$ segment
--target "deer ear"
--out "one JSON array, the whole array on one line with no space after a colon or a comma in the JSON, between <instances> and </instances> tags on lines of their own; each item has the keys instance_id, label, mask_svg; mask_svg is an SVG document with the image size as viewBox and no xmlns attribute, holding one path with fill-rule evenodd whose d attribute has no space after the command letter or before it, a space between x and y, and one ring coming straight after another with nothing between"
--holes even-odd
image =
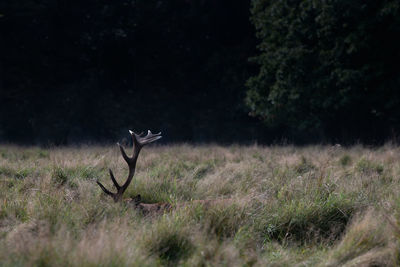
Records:
<instances>
[{"instance_id":1,"label":"deer ear","mask_svg":"<svg viewBox=\"0 0 400 267\"><path fill-rule=\"evenodd\" d=\"M136 206L137 205L141 203L141 195L139 194L133 198L133 200Z\"/></svg>"}]
</instances>

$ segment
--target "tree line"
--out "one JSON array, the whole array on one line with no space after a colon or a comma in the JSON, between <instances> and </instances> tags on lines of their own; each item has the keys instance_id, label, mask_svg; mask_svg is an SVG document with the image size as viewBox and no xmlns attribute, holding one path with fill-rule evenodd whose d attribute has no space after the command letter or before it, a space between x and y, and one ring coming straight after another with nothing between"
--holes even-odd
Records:
<instances>
[{"instance_id":1,"label":"tree line","mask_svg":"<svg viewBox=\"0 0 400 267\"><path fill-rule=\"evenodd\" d=\"M251 59L260 65L258 72L247 81L247 94L246 101L253 115L261 118L270 127L280 129L295 139L311 142L315 140L326 140L352 143L357 142L379 143L391 139L396 140L400 129L400 38L400 2L396 0L375 1L371 0L331 0L327 1L287 0L280 1L254 0L251 7L251 20L255 27L259 41L258 46L259 54Z\"/></svg>"}]
</instances>

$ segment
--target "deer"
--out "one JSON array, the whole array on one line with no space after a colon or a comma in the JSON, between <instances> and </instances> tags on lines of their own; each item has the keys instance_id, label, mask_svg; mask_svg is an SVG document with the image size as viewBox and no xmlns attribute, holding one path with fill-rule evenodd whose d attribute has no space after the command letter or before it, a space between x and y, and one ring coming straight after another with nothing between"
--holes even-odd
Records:
<instances>
[{"instance_id":1,"label":"deer","mask_svg":"<svg viewBox=\"0 0 400 267\"><path fill-rule=\"evenodd\" d=\"M162 138L161 133L153 134L149 129L146 135L144 137L143 133L137 134L129 129L129 132L132 138L133 148L132 156L130 158L125 151L124 147L120 143L116 143L119 147L122 156L128 165L129 169L128 176L125 182L122 186L118 183L111 169L109 169L109 174L114 186L117 190L116 194L110 191L99 181L96 181L104 193L112 198L116 203L123 201L127 203L140 212L145 215L153 214L157 214L170 211L174 208L184 207L190 204L200 204L205 206L209 206L215 203L230 203L232 199L196 200L189 202L178 203L173 205L169 203L160 202L158 203L143 203L140 194L132 198L124 199L122 197L124 193L129 186L135 173L136 165L140 151L144 146L154 142Z\"/></svg>"}]
</instances>

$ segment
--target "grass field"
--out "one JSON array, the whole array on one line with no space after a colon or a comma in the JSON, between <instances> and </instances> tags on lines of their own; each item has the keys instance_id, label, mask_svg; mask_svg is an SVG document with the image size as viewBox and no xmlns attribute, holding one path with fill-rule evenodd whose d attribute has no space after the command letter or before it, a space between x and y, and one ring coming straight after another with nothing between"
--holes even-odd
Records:
<instances>
[{"instance_id":1,"label":"grass field","mask_svg":"<svg viewBox=\"0 0 400 267\"><path fill-rule=\"evenodd\" d=\"M0 266L145 266L169 265L202 266L390 266L400 264L400 148L391 145L370 149L359 146L348 148L324 146L292 147L228 146L230 147L178 145L174 146L145 147L138 159L136 174L124 197L132 197L140 193L145 203L166 202L174 203L186 202L190 204L162 215L144 216L126 204L114 202L100 190L95 181L99 178L108 188L112 188L107 169L112 169L121 184L127 175L128 167L120 155L117 147L88 147L43 149L31 147L0 146ZM209 207L194 204L190 205L191 200L232 198L228 204Z\"/></svg>"}]
</instances>

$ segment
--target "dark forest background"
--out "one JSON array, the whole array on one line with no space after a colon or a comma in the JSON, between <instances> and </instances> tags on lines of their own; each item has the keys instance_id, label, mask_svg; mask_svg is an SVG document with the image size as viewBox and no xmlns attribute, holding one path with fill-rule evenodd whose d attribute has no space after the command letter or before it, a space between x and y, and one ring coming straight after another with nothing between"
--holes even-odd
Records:
<instances>
[{"instance_id":1,"label":"dark forest background","mask_svg":"<svg viewBox=\"0 0 400 267\"><path fill-rule=\"evenodd\" d=\"M399 1L346 0L317 1L219 0L119 0L115 1L97 0L78 1L74 0L2 0L0 4L0 142L62 145L80 143L113 142L126 137L129 129L163 131L164 142L169 142L268 143L284 141L298 143L338 142L343 143L365 142L374 144L396 139L400 129L400 77L399 73L400 53L400 22Z\"/></svg>"}]
</instances>

